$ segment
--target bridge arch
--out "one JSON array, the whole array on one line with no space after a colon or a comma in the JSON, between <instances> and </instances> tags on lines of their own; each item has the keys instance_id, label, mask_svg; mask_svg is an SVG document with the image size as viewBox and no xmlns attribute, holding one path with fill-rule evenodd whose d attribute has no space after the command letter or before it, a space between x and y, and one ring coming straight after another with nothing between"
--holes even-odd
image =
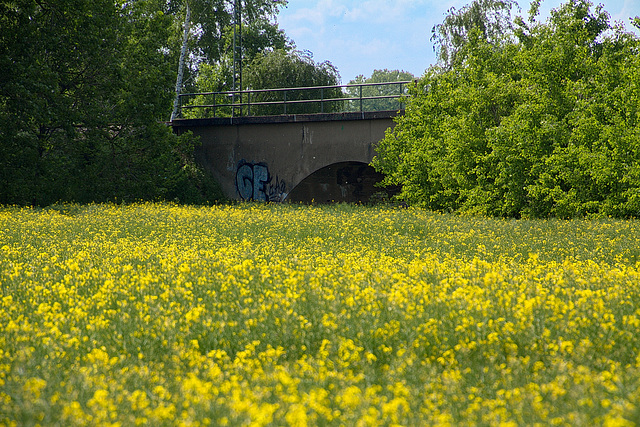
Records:
<instances>
[{"instance_id":1,"label":"bridge arch","mask_svg":"<svg viewBox=\"0 0 640 427\"><path fill-rule=\"evenodd\" d=\"M290 190L285 200L292 202L312 203L349 202L368 202L379 193L386 191L376 185L383 180L383 176L367 163L359 161L343 161L331 164L318 169L303 179Z\"/></svg>"}]
</instances>

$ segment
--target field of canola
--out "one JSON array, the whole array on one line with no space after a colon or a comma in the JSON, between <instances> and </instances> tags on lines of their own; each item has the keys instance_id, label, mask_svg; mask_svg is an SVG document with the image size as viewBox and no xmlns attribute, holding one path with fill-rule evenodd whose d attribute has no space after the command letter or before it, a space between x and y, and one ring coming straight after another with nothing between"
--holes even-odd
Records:
<instances>
[{"instance_id":1,"label":"field of canola","mask_svg":"<svg viewBox=\"0 0 640 427\"><path fill-rule=\"evenodd\" d=\"M50 210L6 208L0 209L0 425L448 425L637 425L640 421L640 221L516 221L458 217L419 210L378 207L255 205L211 207L183 207L167 204L69 206Z\"/></svg>"}]
</instances>

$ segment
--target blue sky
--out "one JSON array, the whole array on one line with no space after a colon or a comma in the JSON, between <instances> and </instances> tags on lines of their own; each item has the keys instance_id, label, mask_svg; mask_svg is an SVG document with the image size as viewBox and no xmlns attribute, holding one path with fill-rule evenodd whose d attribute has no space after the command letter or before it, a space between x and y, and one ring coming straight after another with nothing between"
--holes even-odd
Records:
<instances>
[{"instance_id":1,"label":"blue sky","mask_svg":"<svg viewBox=\"0 0 640 427\"><path fill-rule=\"evenodd\" d=\"M296 44L298 49L311 51L316 62L328 60L338 68L344 84L358 75L370 76L374 69L402 69L420 77L428 67L435 62L435 54L430 40L432 27L442 21L448 9L452 7L459 9L471 0L289 0L288 6L281 11L278 17L279 25ZM622 21L630 31L629 16L640 16L640 0L591 0L595 4L603 4L606 11L610 13L612 21ZM565 0L543 0L541 10L543 19L549 16L549 11L559 6ZM529 0L517 0L521 8L520 15L526 18L529 8Z\"/></svg>"}]
</instances>

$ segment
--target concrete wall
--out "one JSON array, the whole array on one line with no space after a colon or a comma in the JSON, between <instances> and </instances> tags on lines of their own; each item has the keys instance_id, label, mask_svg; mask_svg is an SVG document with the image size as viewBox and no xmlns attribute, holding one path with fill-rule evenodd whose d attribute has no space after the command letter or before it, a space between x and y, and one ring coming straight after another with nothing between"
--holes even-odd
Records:
<instances>
[{"instance_id":1,"label":"concrete wall","mask_svg":"<svg viewBox=\"0 0 640 427\"><path fill-rule=\"evenodd\" d=\"M374 145L384 137L386 129L394 126L393 118L395 112L377 112L373 113L350 113L295 116L223 118L211 119L174 120L173 125L176 132L190 130L200 137L202 145L196 150L196 160L211 172L220 183L227 197L239 200L259 200L280 201L289 200L289 194L298 194L297 200L306 201L310 198L317 201L336 200L353 201L352 196L362 195L362 185L353 188L356 170L368 177L360 179L368 182L372 180L372 170L362 169L375 155ZM315 171L319 177L314 188L314 179L307 179L304 192L300 188L293 191L304 179L312 176ZM321 192L324 187L324 193L314 197L316 190ZM346 191L339 186L350 185Z\"/></svg>"}]
</instances>

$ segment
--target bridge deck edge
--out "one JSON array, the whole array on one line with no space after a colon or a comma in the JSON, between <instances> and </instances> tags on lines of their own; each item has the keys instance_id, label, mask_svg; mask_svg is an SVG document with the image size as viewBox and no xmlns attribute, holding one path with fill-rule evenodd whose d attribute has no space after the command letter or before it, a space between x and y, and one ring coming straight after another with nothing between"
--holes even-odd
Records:
<instances>
[{"instance_id":1,"label":"bridge deck edge","mask_svg":"<svg viewBox=\"0 0 640 427\"><path fill-rule=\"evenodd\" d=\"M251 116L229 117L204 118L194 119L174 119L170 126L175 127L216 126L232 125L261 124L294 123L301 122L336 121L374 120L379 119L389 119L403 114L405 110L395 110L391 111L361 112L326 113L314 114L301 114L270 116Z\"/></svg>"}]
</instances>

